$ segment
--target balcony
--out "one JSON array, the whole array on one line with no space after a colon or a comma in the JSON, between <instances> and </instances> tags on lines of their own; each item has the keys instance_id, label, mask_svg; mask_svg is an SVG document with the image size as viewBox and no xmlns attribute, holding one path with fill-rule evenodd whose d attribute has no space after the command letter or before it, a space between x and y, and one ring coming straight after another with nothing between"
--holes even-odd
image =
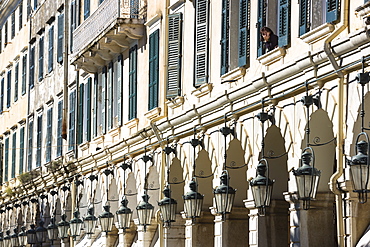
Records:
<instances>
[{"instance_id":1,"label":"balcony","mask_svg":"<svg viewBox=\"0 0 370 247\"><path fill-rule=\"evenodd\" d=\"M144 24L146 16L146 7L145 0L105 0L100 5L97 10L76 28L73 33L73 40L72 63L75 64L77 69L82 69L90 73L98 72L98 68L106 64L106 61L111 61L116 54L120 54L126 49L128 49L133 41L142 38L145 32L145 28Z\"/></svg>"}]
</instances>

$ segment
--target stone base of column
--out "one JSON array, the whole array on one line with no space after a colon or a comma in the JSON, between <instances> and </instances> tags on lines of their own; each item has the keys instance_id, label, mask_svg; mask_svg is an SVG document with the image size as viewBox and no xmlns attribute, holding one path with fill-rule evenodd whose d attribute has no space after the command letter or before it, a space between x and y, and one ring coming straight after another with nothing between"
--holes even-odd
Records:
<instances>
[{"instance_id":1,"label":"stone base of column","mask_svg":"<svg viewBox=\"0 0 370 247\"><path fill-rule=\"evenodd\" d=\"M167 247L184 247L185 245L185 221L178 213L176 216L176 221L171 223L171 224L170 228L164 228L164 246Z\"/></svg>"},{"instance_id":2,"label":"stone base of column","mask_svg":"<svg viewBox=\"0 0 370 247\"><path fill-rule=\"evenodd\" d=\"M209 212L203 211L200 218L197 218L194 223L191 219L186 219L185 228L185 246L188 247L200 246L203 247L213 247L214 243L213 238L214 240L214 224L213 219L214 219L213 215Z\"/></svg>"}]
</instances>

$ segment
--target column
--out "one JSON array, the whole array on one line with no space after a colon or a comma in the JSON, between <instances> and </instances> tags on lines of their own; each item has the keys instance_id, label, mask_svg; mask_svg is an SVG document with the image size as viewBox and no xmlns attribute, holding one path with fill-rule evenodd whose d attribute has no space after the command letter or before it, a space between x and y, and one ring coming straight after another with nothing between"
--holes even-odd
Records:
<instances>
[{"instance_id":1,"label":"column","mask_svg":"<svg viewBox=\"0 0 370 247\"><path fill-rule=\"evenodd\" d=\"M203 211L200 218L197 218L195 222L190 219L186 219L184 214L182 215L185 220L185 247L201 246L202 247L213 247L214 231L213 217L210 212Z\"/></svg>"},{"instance_id":2,"label":"column","mask_svg":"<svg viewBox=\"0 0 370 247\"><path fill-rule=\"evenodd\" d=\"M153 220L152 219L151 225L146 226L146 230L144 230L144 226L140 225L138 219L134 219L134 222L137 226L137 235L138 233L137 246L140 247L148 247L150 246L157 228L157 223Z\"/></svg>"},{"instance_id":3,"label":"column","mask_svg":"<svg viewBox=\"0 0 370 247\"><path fill-rule=\"evenodd\" d=\"M134 240L136 232L136 229L133 225L131 228L123 230L124 229L119 229L118 235L119 239L119 243L118 246L123 247L130 247L132 244Z\"/></svg>"},{"instance_id":4,"label":"column","mask_svg":"<svg viewBox=\"0 0 370 247\"><path fill-rule=\"evenodd\" d=\"M173 246L180 247L185 247L185 220L178 214L176 214L176 221L171 223L171 224L170 228L164 228L164 246L167 247L175 247Z\"/></svg>"}]
</instances>

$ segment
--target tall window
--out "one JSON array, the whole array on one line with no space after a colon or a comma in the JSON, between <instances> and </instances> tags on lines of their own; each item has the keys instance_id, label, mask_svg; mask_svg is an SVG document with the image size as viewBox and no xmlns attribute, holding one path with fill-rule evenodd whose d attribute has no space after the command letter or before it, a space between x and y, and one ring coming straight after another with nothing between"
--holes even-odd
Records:
<instances>
[{"instance_id":1,"label":"tall window","mask_svg":"<svg viewBox=\"0 0 370 247\"><path fill-rule=\"evenodd\" d=\"M7 46L8 42L8 22L5 22L4 27L5 25L4 32L4 48Z\"/></svg>"},{"instance_id":2,"label":"tall window","mask_svg":"<svg viewBox=\"0 0 370 247\"><path fill-rule=\"evenodd\" d=\"M102 135L106 133L106 104L107 106L106 98L107 100L106 93L106 78L107 68L105 67L103 67L103 69L101 73L99 73L99 77L98 80L100 80L101 84L101 100L100 105L101 113L100 117L101 117L100 123Z\"/></svg>"},{"instance_id":3,"label":"tall window","mask_svg":"<svg viewBox=\"0 0 370 247\"><path fill-rule=\"evenodd\" d=\"M52 122L53 112L53 108L49 108L47 112L47 122L46 139L46 162L50 162L51 160L52 141Z\"/></svg>"},{"instance_id":4,"label":"tall window","mask_svg":"<svg viewBox=\"0 0 370 247\"><path fill-rule=\"evenodd\" d=\"M27 157L28 167L28 171L32 170L32 166L33 150L33 121L31 121L29 122L28 135L28 148Z\"/></svg>"},{"instance_id":5,"label":"tall window","mask_svg":"<svg viewBox=\"0 0 370 247\"><path fill-rule=\"evenodd\" d=\"M53 69L54 57L54 26L52 25L49 30L48 36L49 40L48 55L48 70L49 74Z\"/></svg>"},{"instance_id":6,"label":"tall window","mask_svg":"<svg viewBox=\"0 0 370 247\"><path fill-rule=\"evenodd\" d=\"M8 181L9 165L9 140L8 136L5 140L4 161L4 181L6 182Z\"/></svg>"},{"instance_id":7,"label":"tall window","mask_svg":"<svg viewBox=\"0 0 370 247\"><path fill-rule=\"evenodd\" d=\"M173 98L180 95L181 85L181 61L182 55L181 57L182 45L182 13L178 13L169 15L169 20L168 33L169 31L168 40L168 58L167 81L166 98Z\"/></svg>"},{"instance_id":8,"label":"tall window","mask_svg":"<svg viewBox=\"0 0 370 247\"><path fill-rule=\"evenodd\" d=\"M158 107L158 100L159 68L159 31L158 29L153 32L153 33L149 35L149 97L148 111L156 107Z\"/></svg>"},{"instance_id":9,"label":"tall window","mask_svg":"<svg viewBox=\"0 0 370 247\"><path fill-rule=\"evenodd\" d=\"M34 86L35 74L35 48L33 45L30 50L29 63L29 86L31 90Z\"/></svg>"},{"instance_id":10,"label":"tall window","mask_svg":"<svg viewBox=\"0 0 370 247\"><path fill-rule=\"evenodd\" d=\"M3 110L4 102L4 87L5 81L4 83L4 78L1 79L0 92L0 114L2 114L2 113L4 109Z\"/></svg>"},{"instance_id":11,"label":"tall window","mask_svg":"<svg viewBox=\"0 0 370 247\"><path fill-rule=\"evenodd\" d=\"M11 178L15 178L16 172L16 152L17 148L16 137L17 139L16 134L16 132L14 132L12 136L12 163L11 174Z\"/></svg>"},{"instance_id":12,"label":"tall window","mask_svg":"<svg viewBox=\"0 0 370 247\"><path fill-rule=\"evenodd\" d=\"M20 137L19 154L19 174L21 174L23 173L24 165L24 153L25 147L24 143L25 133L25 128L23 127L21 127L20 132Z\"/></svg>"},{"instance_id":13,"label":"tall window","mask_svg":"<svg viewBox=\"0 0 370 247\"><path fill-rule=\"evenodd\" d=\"M208 52L209 46L208 42L209 38L209 29L208 31L209 23L209 0L197 0L196 3L196 12L195 17L196 17L195 21L196 25L195 32L195 49L196 53L195 58L195 86L198 86L204 83L208 83Z\"/></svg>"},{"instance_id":14,"label":"tall window","mask_svg":"<svg viewBox=\"0 0 370 247\"><path fill-rule=\"evenodd\" d=\"M84 19L86 20L90 15L90 0L84 0Z\"/></svg>"},{"instance_id":15,"label":"tall window","mask_svg":"<svg viewBox=\"0 0 370 247\"><path fill-rule=\"evenodd\" d=\"M114 78L113 83L114 83L113 87L114 87L113 91L114 95L114 105L113 103L114 109L114 115L117 120L117 124L121 126L122 120L122 55L120 55L117 60L114 64Z\"/></svg>"},{"instance_id":16,"label":"tall window","mask_svg":"<svg viewBox=\"0 0 370 247\"><path fill-rule=\"evenodd\" d=\"M18 9L19 9L19 30L21 30L23 25L23 2L20 2Z\"/></svg>"},{"instance_id":17,"label":"tall window","mask_svg":"<svg viewBox=\"0 0 370 247\"><path fill-rule=\"evenodd\" d=\"M99 82L98 78L99 78L98 74L95 74L94 77L94 81L93 100L94 103L93 108L93 137L99 136L98 135L98 129L100 117L99 115L100 111L99 105L100 107L100 98L99 96L101 87L99 86Z\"/></svg>"},{"instance_id":18,"label":"tall window","mask_svg":"<svg viewBox=\"0 0 370 247\"><path fill-rule=\"evenodd\" d=\"M69 134L68 138L69 142L68 149L70 150L74 150L75 146L75 124L76 118L75 114L76 100L76 92L74 89L69 95Z\"/></svg>"},{"instance_id":19,"label":"tall window","mask_svg":"<svg viewBox=\"0 0 370 247\"><path fill-rule=\"evenodd\" d=\"M6 105L8 109L9 108L11 104L11 83L12 85L11 80L11 71L10 69L7 73L7 101Z\"/></svg>"},{"instance_id":20,"label":"tall window","mask_svg":"<svg viewBox=\"0 0 370 247\"><path fill-rule=\"evenodd\" d=\"M14 101L15 103L18 99L19 82L19 62L17 62L15 66L15 76L14 81L15 79L14 88Z\"/></svg>"},{"instance_id":21,"label":"tall window","mask_svg":"<svg viewBox=\"0 0 370 247\"><path fill-rule=\"evenodd\" d=\"M130 49L129 54L129 116L129 120L130 120L137 117L137 45L136 45Z\"/></svg>"},{"instance_id":22,"label":"tall window","mask_svg":"<svg viewBox=\"0 0 370 247\"><path fill-rule=\"evenodd\" d=\"M84 140L86 141L90 141L91 139L91 95L92 79L93 78L89 77L85 86L85 91L83 108L84 122L83 126Z\"/></svg>"},{"instance_id":23,"label":"tall window","mask_svg":"<svg viewBox=\"0 0 370 247\"><path fill-rule=\"evenodd\" d=\"M64 13L61 13L58 17L58 32L57 49L57 61L58 63L62 63L63 59L63 48L64 30Z\"/></svg>"},{"instance_id":24,"label":"tall window","mask_svg":"<svg viewBox=\"0 0 370 247\"><path fill-rule=\"evenodd\" d=\"M27 74L27 54L24 54L22 60L22 88L21 90L23 96L26 92L26 88Z\"/></svg>"},{"instance_id":25,"label":"tall window","mask_svg":"<svg viewBox=\"0 0 370 247\"><path fill-rule=\"evenodd\" d=\"M41 166L42 150L42 118L43 120L42 115L39 115L37 121L37 145L36 162L36 167L40 167Z\"/></svg>"},{"instance_id":26,"label":"tall window","mask_svg":"<svg viewBox=\"0 0 370 247\"><path fill-rule=\"evenodd\" d=\"M11 39L13 39L15 35L15 12L14 10L11 16Z\"/></svg>"},{"instance_id":27,"label":"tall window","mask_svg":"<svg viewBox=\"0 0 370 247\"><path fill-rule=\"evenodd\" d=\"M85 86L82 82L79 86L79 91L78 104L77 123L77 144L81 144L83 141L83 122L85 117L84 114L83 110L84 106L84 88Z\"/></svg>"},{"instance_id":28,"label":"tall window","mask_svg":"<svg viewBox=\"0 0 370 247\"><path fill-rule=\"evenodd\" d=\"M63 110L63 100L60 100L58 103L58 112L57 129L57 152L56 156L58 157L62 155L63 146L62 129Z\"/></svg>"},{"instance_id":29,"label":"tall window","mask_svg":"<svg viewBox=\"0 0 370 247\"><path fill-rule=\"evenodd\" d=\"M40 82L42 80L44 75L43 76L44 72L44 36L41 36L39 42L39 76L38 78Z\"/></svg>"},{"instance_id":30,"label":"tall window","mask_svg":"<svg viewBox=\"0 0 370 247\"><path fill-rule=\"evenodd\" d=\"M239 3L239 24L238 45L238 66L240 67L249 65L249 50L250 24L249 26L250 20L250 0L240 0Z\"/></svg>"},{"instance_id":31,"label":"tall window","mask_svg":"<svg viewBox=\"0 0 370 247\"><path fill-rule=\"evenodd\" d=\"M106 92L107 98L107 124L108 130L112 129L113 127L113 85L113 62L110 62L108 67L107 76L107 94Z\"/></svg>"}]
</instances>

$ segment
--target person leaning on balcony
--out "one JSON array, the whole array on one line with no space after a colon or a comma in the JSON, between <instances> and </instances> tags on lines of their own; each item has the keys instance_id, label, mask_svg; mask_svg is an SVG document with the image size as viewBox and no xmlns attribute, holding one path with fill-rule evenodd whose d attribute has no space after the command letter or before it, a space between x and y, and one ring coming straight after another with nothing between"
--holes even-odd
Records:
<instances>
[{"instance_id":1,"label":"person leaning on balcony","mask_svg":"<svg viewBox=\"0 0 370 247\"><path fill-rule=\"evenodd\" d=\"M261 40L263 43L263 54L264 54L278 47L278 36L274 34L272 30L268 27L262 27L260 31L260 36Z\"/></svg>"}]
</instances>

